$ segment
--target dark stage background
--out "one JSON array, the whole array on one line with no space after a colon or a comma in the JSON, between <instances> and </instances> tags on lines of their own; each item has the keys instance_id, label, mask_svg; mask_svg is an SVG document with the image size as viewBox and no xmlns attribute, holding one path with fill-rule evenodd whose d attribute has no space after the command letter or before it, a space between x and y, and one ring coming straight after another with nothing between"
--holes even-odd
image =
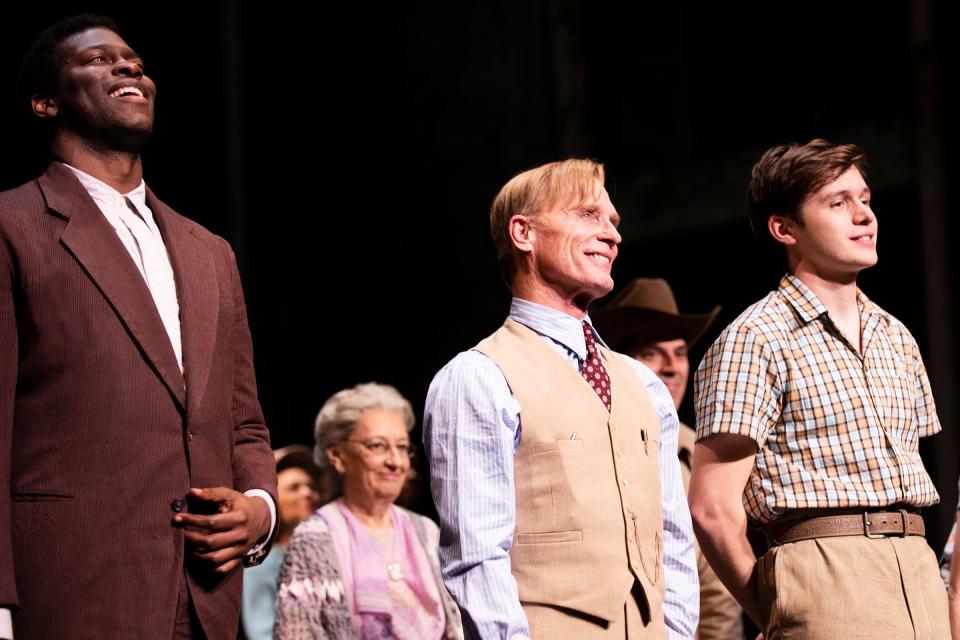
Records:
<instances>
[{"instance_id":1,"label":"dark stage background","mask_svg":"<svg viewBox=\"0 0 960 640\"><path fill-rule=\"evenodd\" d=\"M542 0L389 6L246 2L18 4L3 22L0 110L4 145L0 160L0 188L10 188L41 173L45 158L12 100L18 63L31 39L54 19L85 10L115 16L127 41L142 54L159 89L156 132L144 155L147 182L166 202L230 240L238 253L250 311L261 397L276 445L312 441L312 419L326 397L343 387L371 379L396 385L413 403L419 417L430 378L447 360L496 328L508 311L509 293L497 275L486 210L499 187L518 170L570 155L595 157L608 165L610 194L623 217L624 242L613 272L621 284L636 276L665 276L675 285L681 309L697 312L722 303L723 311L707 342L741 310L777 285L779 260L761 253L744 222L743 195L752 163L771 144L820 136L864 146L871 158L875 208L882 223L881 262L861 278L866 293L912 328L927 360L945 432L922 445L922 453L942 492L943 504L927 516L935 549L946 536L957 500L956 369L954 257L949 249L958 203L948 186L956 176L957 127L950 116L957 111L955 15L946 2L693 4ZM692 422L689 398L680 415Z\"/></svg>"}]
</instances>

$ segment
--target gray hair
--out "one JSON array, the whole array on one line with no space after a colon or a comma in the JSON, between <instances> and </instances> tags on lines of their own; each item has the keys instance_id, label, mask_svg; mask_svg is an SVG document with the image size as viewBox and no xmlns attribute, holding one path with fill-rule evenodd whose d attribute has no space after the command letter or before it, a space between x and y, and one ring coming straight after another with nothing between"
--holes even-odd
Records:
<instances>
[{"instance_id":1,"label":"gray hair","mask_svg":"<svg viewBox=\"0 0 960 640\"><path fill-rule=\"evenodd\" d=\"M378 409L399 414L409 432L415 424L415 418L411 404L393 386L372 382L360 384L337 392L324 403L315 420L315 438L314 459L337 497L341 492L339 478L329 462L326 452L327 448L349 439L362 415L370 409Z\"/></svg>"}]
</instances>

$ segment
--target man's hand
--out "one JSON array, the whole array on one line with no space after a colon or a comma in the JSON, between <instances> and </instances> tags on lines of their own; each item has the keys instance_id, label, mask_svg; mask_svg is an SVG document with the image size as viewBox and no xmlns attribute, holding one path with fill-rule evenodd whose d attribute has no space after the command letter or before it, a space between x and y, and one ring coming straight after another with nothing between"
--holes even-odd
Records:
<instances>
[{"instance_id":1,"label":"man's hand","mask_svg":"<svg viewBox=\"0 0 960 640\"><path fill-rule=\"evenodd\" d=\"M194 513L178 513L173 519L175 526L183 527L185 539L193 546L193 555L215 566L215 571L224 575L236 567L251 548L267 536L270 526L270 511L264 500L255 496L249 496L225 487L195 488L190 489L191 505L209 506L210 515Z\"/></svg>"}]
</instances>

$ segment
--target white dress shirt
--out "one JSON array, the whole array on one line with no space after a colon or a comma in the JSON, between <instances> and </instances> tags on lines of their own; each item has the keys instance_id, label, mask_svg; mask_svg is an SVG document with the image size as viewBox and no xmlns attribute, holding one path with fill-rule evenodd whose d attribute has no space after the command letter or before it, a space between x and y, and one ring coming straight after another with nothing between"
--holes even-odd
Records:
<instances>
[{"instance_id":1,"label":"white dress shirt","mask_svg":"<svg viewBox=\"0 0 960 640\"><path fill-rule=\"evenodd\" d=\"M106 183L69 165L65 165L74 173L116 232L148 287L167 333L182 373L183 371L182 347L179 308L173 270L160 231L146 202L146 189L143 180L132 192L121 194Z\"/></svg>"}]
</instances>

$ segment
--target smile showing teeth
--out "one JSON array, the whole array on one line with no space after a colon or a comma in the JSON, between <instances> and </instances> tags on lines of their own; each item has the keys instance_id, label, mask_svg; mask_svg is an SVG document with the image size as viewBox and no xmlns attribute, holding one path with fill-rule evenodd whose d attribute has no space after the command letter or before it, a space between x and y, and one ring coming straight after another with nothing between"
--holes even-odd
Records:
<instances>
[{"instance_id":1,"label":"smile showing teeth","mask_svg":"<svg viewBox=\"0 0 960 640\"><path fill-rule=\"evenodd\" d=\"M609 265L611 261L609 257L599 254L587 254L588 257L594 261L605 265Z\"/></svg>"},{"instance_id":2,"label":"smile showing teeth","mask_svg":"<svg viewBox=\"0 0 960 640\"><path fill-rule=\"evenodd\" d=\"M122 87L111 92L109 95L114 98L128 96L137 96L143 99L144 95L143 92L137 87L129 86L131 87Z\"/></svg>"}]
</instances>

